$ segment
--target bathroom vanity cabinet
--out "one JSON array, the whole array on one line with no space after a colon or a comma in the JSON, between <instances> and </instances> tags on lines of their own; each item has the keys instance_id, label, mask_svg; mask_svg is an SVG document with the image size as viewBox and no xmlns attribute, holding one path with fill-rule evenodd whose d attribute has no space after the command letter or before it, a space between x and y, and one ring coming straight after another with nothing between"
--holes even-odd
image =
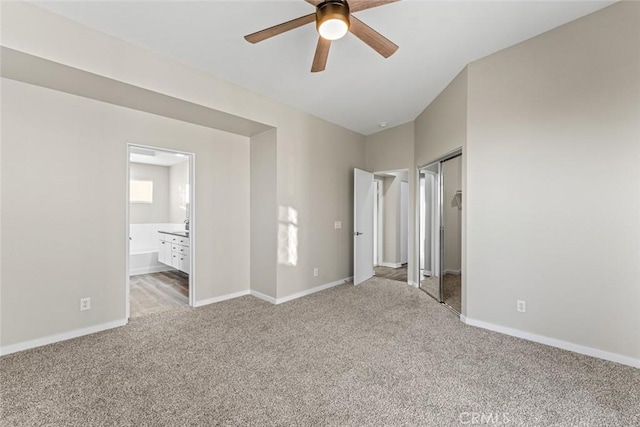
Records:
<instances>
[{"instance_id":1,"label":"bathroom vanity cabinet","mask_svg":"<svg viewBox=\"0 0 640 427\"><path fill-rule=\"evenodd\" d=\"M189 260L190 254L190 240L184 232L169 232L159 231L159 243L158 260L162 263L188 274L190 273L190 264Z\"/></svg>"}]
</instances>

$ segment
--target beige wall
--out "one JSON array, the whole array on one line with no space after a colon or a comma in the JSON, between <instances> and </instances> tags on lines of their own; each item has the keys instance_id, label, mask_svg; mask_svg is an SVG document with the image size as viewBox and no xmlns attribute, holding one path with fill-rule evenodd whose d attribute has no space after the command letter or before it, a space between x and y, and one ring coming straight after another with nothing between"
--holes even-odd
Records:
<instances>
[{"instance_id":1,"label":"beige wall","mask_svg":"<svg viewBox=\"0 0 640 427\"><path fill-rule=\"evenodd\" d=\"M272 214L274 225L278 220L278 211L281 207L294 209L298 214L299 242L297 248L298 260L296 265L277 265L277 297L283 297L352 276L352 219L353 167L365 167L365 144L363 136L286 106L192 68L180 64L27 3L19 2L2 2L1 45L125 83L265 124L277 128L277 185L275 205L279 208ZM236 185L249 187L249 168L240 160L249 157L249 144L241 143L234 146L230 156L209 154L214 166L199 168L201 155L196 155L196 172L204 182L211 182L211 186L197 187L196 193L207 191L212 198L219 197L228 202L224 210L231 218L211 218L198 224L214 233L220 233L222 239L199 242L199 253L207 257L200 263L211 269L224 262L228 253L233 253L246 262L250 259L249 248L244 246L243 239L250 231L249 215L245 218L242 208L249 200L249 194L229 187L227 179L217 179L218 175L242 177ZM36 334L37 328L25 332L24 336L46 335L98 324L125 308L115 304L108 313L97 315L99 308L81 318L72 313L67 320L50 323ZM197 298L208 298L236 291L235 283L242 281L246 290L249 285L249 277L229 277L225 272L232 269L227 263L222 268L223 273L209 283L210 290L202 289ZM3 305L16 299L25 299L25 288L5 293L5 280L2 281ZM96 124L93 130L101 139L116 126L107 120ZM228 224L247 219L246 227L239 234ZM22 164L28 171L38 165L30 159ZM109 269L120 270L118 264L105 259ZM334 220L342 220L343 229L333 230ZM75 294L70 299L64 302L76 307L78 302ZM231 150L228 146L219 147L213 142L211 150ZM313 267L319 267L319 278L313 278ZM240 205L240 215L227 207ZM86 232L92 236L97 233L87 224ZM98 290L108 285L102 282L94 284ZM249 271L248 264L233 267ZM200 195L196 214L202 208ZM169 139L159 138L156 146ZM6 235L3 222L2 239ZM174 141L183 141L177 135ZM138 133L143 131L132 125ZM142 143L134 138L130 142ZM13 321L11 313L6 317Z\"/></svg>"},{"instance_id":2,"label":"beige wall","mask_svg":"<svg viewBox=\"0 0 640 427\"><path fill-rule=\"evenodd\" d=\"M130 180L141 180L153 182L153 203L129 203L130 209L130 224L163 223L171 222L170 219L169 175L169 168L165 166L150 165L137 163L130 163Z\"/></svg>"},{"instance_id":3,"label":"beige wall","mask_svg":"<svg viewBox=\"0 0 640 427\"><path fill-rule=\"evenodd\" d=\"M464 69L415 121L415 150L410 166L411 213L415 212L415 168L461 146L464 150L462 231L463 313L475 319L639 359L640 313L631 302L639 300L640 182L638 162L638 79L639 3L622 2L475 63ZM394 149L385 134L366 138L192 69L28 4L2 2L2 45L124 82L277 127L277 177L276 207L296 210L298 221L297 264L277 266L277 296L283 296L351 275L353 167L383 170L397 169L396 160L378 163L377 140L382 138L381 150ZM63 123L72 114L83 117L85 100L60 112L61 94L46 92L58 100L39 104L42 89L10 82L3 87L2 196L2 344L98 324L123 316L122 294L111 285L118 282L125 232L124 217L112 223L123 231L109 236L99 252L82 253L105 223L123 210L125 200L102 206L98 216L86 205L80 216L68 216L69 206L75 207L84 189L66 173L54 178L46 192L38 181L28 186L35 199L19 199L14 177L41 167L50 170L39 151L56 149L62 165L71 161L60 154L71 152L82 165L81 150L95 152L93 143L79 146L80 152L65 149L76 147L48 117L47 105ZM192 132L208 141L204 155L215 167L200 169L202 155L196 157L198 177L213 183L211 188L198 187L197 194L213 207L219 197L241 206L249 201L248 190L232 194L215 179L218 173L237 176L249 154L249 143L227 144L231 135L172 121L181 131L165 132L165 125L138 127L129 122L132 137L170 146L169 136ZM71 278L60 293L44 287L45 274L26 267L8 247L32 248L40 230L69 249L46 260L45 268ZM219 247L208 241L200 243L207 268L219 267L231 250L238 250L237 269L249 258L249 248L228 228L238 217L205 222L205 232L235 240ZM81 276L97 271L103 272L89 290L110 307L96 306L81 316L76 307L85 290L80 283ZM124 173L117 188L97 175L95 188L103 188L115 202L125 187ZM91 128L94 139L109 137L115 112ZM36 318L22 302L35 296L49 300ZM59 138L55 147L31 142L40 128ZM28 204L45 202L58 221L42 220ZM107 159L126 158L125 150L116 156L111 139L97 146ZM527 299L527 314L515 313L515 299ZM235 291L233 287L212 289L198 298ZM94 169L121 176L104 161ZM231 161L213 154L215 150L230 150ZM343 219L343 230L333 230L333 221ZM19 149L4 140L26 140ZM37 117L38 129L23 119ZM312 267L320 268L320 278L312 278ZM221 278L232 284L236 278L230 273ZM17 96L28 95L26 104L17 103ZM166 119L144 114L156 124ZM61 193L56 185L71 188L72 193ZM412 241L409 257L418 262ZM416 238L414 214L409 232ZM6 114L15 116L6 130ZM24 236L25 223L35 231ZM27 168L17 171L16 160ZM221 142L211 135L226 135ZM125 110L139 118L142 114Z\"/></svg>"},{"instance_id":4,"label":"beige wall","mask_svg":"<svg viewBox=\"0 0 640 427\"><path fill-rule=\"evenodd\" d=\"M277 149L276 143L277 135L276 129L256 135L251 138L250 147L251 168L250 172L251 214L251 289L273 298L276 298L277 280L277 258L289 256L286 252L281 254L277 252L278 248L278 227L275 216L277 212L277 165L276 161Z\"/></svg>"},{"instance_id":5,"label":"beige wall","mask_svg":"<svg viewBox=\"0 0 640 427\"><path fill-rule=\"evenodd\" d=\"M409 236L414 236L417 231L415 210L416 176L416 170L414 164L414 123L410 122L393 128L388 129L366 137L366 169L373 172L408 170L407 180L409 185ZM408 238L408 278L409 282L415 282L415 274L417 258L416 243L412 237ZM398 253L398 262L400 262L400 254Z\"/></svg>"},{"instance_id":6,"label":"beige wall","mask_svg":"<svg viewBox=\"0 0 640 427\"><path fill-rule=\"evenodd\" d=\"M640 3L622 2L474 63L465 68L415 121L415 164L421 166L459 147L463 147L462 172L463 209L462 228L463 313L470 321L549 338L636 360L640 354L640 313L635 305L621 306L620 301L640 301L639 271L640 211L640 168L638 163L640 132L640 57L637 49L640 38ZM527 300L527 313L516 312L516 299ZM623 199L625 209L614 209Z\"/></svg>"},{"instance_id":7,"label":"beige wall","mask_svg":"<svg viewBox=\"0 0 640 427\"><path fill-rule=\"evenodd\" d=\"M421 114L415 119L415 165L423 166L436 160L446 154L459 148L466 146L467 134L467 68L464 68Z\"/></svg>"},{"instance_id":8,"label":"beige wall","mask_svg":"<svg viewBox=\"0 0 640 427\"><path fill-rule=\"evenodd\" d=\"M3 253L1 263L2 285L2 346L103 324L125 318L126 250L126 193L127 143L135 143L196 153L196 213L198 220L194 244L196 255L196 296L198 300L249 289L249 143L248 138L103 103L2 78L2 165L2 248L13 248ZM87 296L91 297L91 311L79 312L79 299Z\"/></svg>"},{"instance_id":9,"label":"beige wall","mask_svg":"<svg viewBox=\"0 0 640 427\"><path fill-rule=\"evenodd\" d=\"M319 227L326 231L327 223L332 227L335 216L342 216L344 225L338 240L309 241L310 249L299 252L303 260L294 268L288 267L278 279L284 296L291 289L310 289L318 283L309 274L308 267L317 263L314 252L335 252L337 244L340 254L348 256L351 252L351 219L352 167L364 167L364 140L363 136L294 109L198 70L183 65L27 3L11 2L2 4L2 45L103 76L269 125L278 129L278 205L298 207L302 211L329 210L322 200L333 204L335 213L302 215L300 227L305 232ZM321 277L326 282L351 276L351 261L322 260ZM316 181L327 181L323 198L311 193ZM311 171L315 172L313 186L305 178ZM295 185L289 180L301 177L300 183Z\"/></svg>"},{"instance_id":10,"label":"beige wall","mask_svg":"<svg viewBox=\"0 0 640 427\"><path fill-rule=\"evenodd\" d=\"M466 316L466 260L466 162L467 124L467 69L465 67L421 114L415 119L415 167L424 166L455 150L462 148L463 152L461 168L461 188L463 195L460 230L462 251L461 249L460 269L462 273L462 302L461 306L462 314ZM413 233L414 245L418 247L418 233ZM417 263L418 252L414 255Z\"/></svg>"},{"instance_id":11,"label":"beige wall","mask_svg":"<svg viewBox=\"0 0 640 427\"><path fill-rule=\"evenodd\" d=\"M469 65L468 137L468 300L467 315L471 318L633 358L640 358L640 144L640 2L621 2ZM527 313L516 312L516 299L527 300Z\"/></svg>"},{"instance_id":12,"label":"beige wall","mask_svg":"<svg viewBox=\"0 0 640 427\"><path fill-rule=\"evenodd\" d=\"M374 172L391 171L408 169L412 169L414 152L414 123L412 122L395 127L370 135L366 137L366 170Z\"/></svg>"},{"instance_id":13,"label":"beige wall","mask_svg":"<svg viewBox=\"0 0 640 427\"><path fill-rule=\"evenodd\" d=\"M169 167L169 196L170 204L169 206L170 218L169 222L178 224L183 223L188 216L188 187L190 176L189 165L189 161L187 160Z\"/></svg>"},{"instance_id":14,"label":"beige wall","mask_svg":"<svg viewBox=\"0 0 640 427\"><path fill-rule=\"evenodd\" d=\"M278 262L278 285L277 294L279 298L353 276L353 168L363 169L365 165L365 150L364 137L336 126L328 126L301 114L289 116L290 124L285 128L278 128L277 171L277 180L279 224L284 211L298 219L293 226L297 235L295 240L278 235L278 254L286 249L297 262ZM334 221L342 221L342 229L334 229ZM318 277L313 276L313 268L318 268ZM300 136L293 138L292 133ZM289 243L283 248L284 241Z\"/></svg>"}]
</instances>

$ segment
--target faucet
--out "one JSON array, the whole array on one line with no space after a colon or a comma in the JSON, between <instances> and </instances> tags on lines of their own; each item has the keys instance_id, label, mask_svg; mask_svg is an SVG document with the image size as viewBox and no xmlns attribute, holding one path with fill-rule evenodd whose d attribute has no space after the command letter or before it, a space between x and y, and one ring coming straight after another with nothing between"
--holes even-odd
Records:
<instances>
[{"instance_id":1,"label":"faucet","mask_svg":"<svg viewBox=\"0 0 640 427\"><path fill-rule=\"evenodd\" d=\"M188 231L189 231L189 218L187 218L184 220L185 226L185 230Z\"/></svg>"}]
</instances>

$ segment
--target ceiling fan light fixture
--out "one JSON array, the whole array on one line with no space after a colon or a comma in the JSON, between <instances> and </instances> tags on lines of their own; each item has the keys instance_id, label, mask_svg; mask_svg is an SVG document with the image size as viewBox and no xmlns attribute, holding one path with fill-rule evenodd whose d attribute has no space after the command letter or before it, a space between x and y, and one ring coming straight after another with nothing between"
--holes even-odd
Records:
<instances>
[{"instance_id":1,"label":"ceiling fan light fixture","mask_svg":"<svg viewBox=\"0 0 640 427\"><path fill-rule=\"evenodd\" d=\"M320 4L317 8L316 26L318 32L322 38L329 40L336 40L341 38L348 32L350 23L349 18L350 11L347 3L342 1L334 0L327 0Z\"/></svg>"},{"instance_id":2,"label":"ceiling fan light fixture","mask_svg":"<svg viewBox=\"0 0 640 427\"><path fill-rule=\"evenodd\" d=\"M400 0L353 0L353 10L347 0L305 0L309 4L315 6L316 11L248 35L244 37L248 42L254 44L278 35L314 22L319 35L311 68L312 73L320 72L325 70L332 41L340 38L350 32L386 59L394 54L398 46L351 14L352 10L356 12L396 2Z\"/></svg>"}]
</instances>

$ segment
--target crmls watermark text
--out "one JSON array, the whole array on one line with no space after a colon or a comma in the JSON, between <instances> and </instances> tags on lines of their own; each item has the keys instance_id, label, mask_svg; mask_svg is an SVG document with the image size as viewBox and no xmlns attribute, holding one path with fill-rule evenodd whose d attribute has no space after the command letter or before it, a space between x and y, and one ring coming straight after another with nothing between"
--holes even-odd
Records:
<instances>
[{"instance_id":1,"label":"crmls watermark text","mask_svg":"<svg viewBox=\"0 0 640 427\"><path fill-rule=\"evenodd\" d=\"M459 420L461 424L466 425L504 425L508 424L511 420L509 414L505 412L501 413L496 412L494 413L470 412L462 412L459 416Z\"/></svg>"}]
</instances>

